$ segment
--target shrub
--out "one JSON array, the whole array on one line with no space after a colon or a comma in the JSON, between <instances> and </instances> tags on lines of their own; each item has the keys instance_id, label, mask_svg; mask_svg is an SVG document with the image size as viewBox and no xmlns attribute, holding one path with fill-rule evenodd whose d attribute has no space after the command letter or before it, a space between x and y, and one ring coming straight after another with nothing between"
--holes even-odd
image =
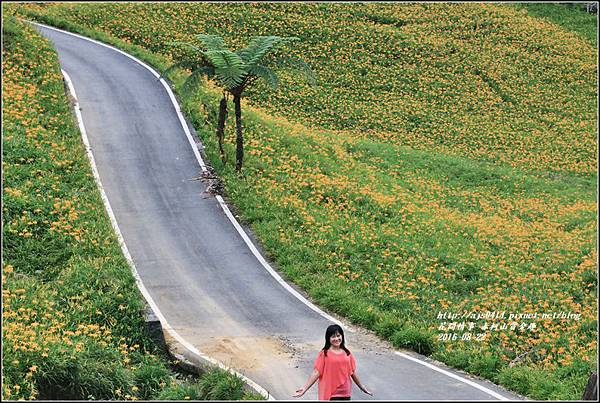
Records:
<instances>
[{"instance_id":1,"label":"shrub","mask_svg":"<svg viewBox=\"0 0 600 403\"><path fill-rule=\"evenodd\" d=\"M199 391L201 398L209 400L240 400L243 394L243 382L241 378L217 368L215 368L206 372L202 377L199 383Z\"/></svg>"},{"instance_id":2,"label":"shrub","mask_svg":"<svg viewBox=\"0 0 600 403\"><path fill-rule=\"evenodd\" d=\"M186 383L170 385L161 391L156 398L158 400L201 400L200 394L198 390L197 386L192 383L186 382Z\"/></svg>"},{"instance_id":3,"label":"shrub","mask_svg":"<svg viewBox=\"0 0 600 403\"><path fill-rule=\"evenodd\" d=\"M531 386L532 380L532 373L530 368L524 367L505 367L498 375L498 379L501 384L516 392L524 394L529 392Z\"/></svg>"},{"instance_id":4,"label":"shrub","mask_svg":"<svg viewBox=\"0 0 600 403\"><path fill-rule=\"evenodd\" d=\"M128 372L117 362L112 363L99 361L78 359L72 360L65 357L51 359L44 363L45 370L40 372L36 377L39 390L39 398L43 400L80 400L99 399L104 400L117 398L120 391L124 393L128 392L130 381Z\"/></svg>"},{"instance_id":5,"label":"shrub","mask_svg":"<svg viewBox=\"0 0 600 403\"><path fill-rule=\"evenodd\" d=\"M454 368L466 370L469 365L469 360L470 356L469 352L461 350L453 350L447 351L448 350L436 353L434 358L441 361Z\"/></svg>"},{"instance_id":6,"label":"shrub","mask_svg":"<svg viewBox=\"0 0 600 403\"><path fill-rule=\"evenodd\" d=\"M391 340L394 345L399 348L404 348L411 349L423 355L430 355L434 350L434 341L431 333L411 327L408 327L395 332L392 336Z\"/></svg>"},{"instance_id":7,"label":"shrub","mask_svg":"<svg viewBox=\"0 0 600 403\"><path fill-rule=\"evenodd\" d=\"M164 385L165 385L170 381L171 373L169 369L158 363L150 364L141 365L141 366L135 370L133 375L134 381L139 390L138 393L140 399L147 400L160 393Z\"/></svg>"},{"instance_id":8,"label":"shrub","mask_svg":"<svg viewBox=\"0 0 600 403\"><path fill-rule=\"evenodd\" d=\"M380 318L380 320L376 322L374 329L376 333L386 339L391 337L396 330L400 328L401 324L397 318L392 317L388 315L385 315Z\"/></svg>"},{"instance_id":9,"label":"shrub","mask_svg":"<svg viewBox=\"0 0 600 403\"><path fill-rule=\"evenodd\" d=\"M473 358L470 362L468 366L468 371L475 374L486 378L491 380L495 380L501 365L501 361L499 358L488 353L489 354L479 355Z\"/></svg>"}]
</instances>

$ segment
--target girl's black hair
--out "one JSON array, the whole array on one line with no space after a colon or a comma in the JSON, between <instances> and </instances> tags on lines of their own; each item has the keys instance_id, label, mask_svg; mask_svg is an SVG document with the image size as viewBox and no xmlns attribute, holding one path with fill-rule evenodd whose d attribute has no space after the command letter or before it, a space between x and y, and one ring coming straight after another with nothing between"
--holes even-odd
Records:
<instances>
[{"instance_id":1,"label":"girl's black hair","mask_svg":"<svg viewBox=\"0 0 600 403\"><path fill-rule=\"evenodd\" d=\"M322 350L323 350L325 356L327 356L327 352L331 345L330 337L336 333L339 333L342 337L342 341L340 347L345 351L347 355L351 354L349 350L345 347L345 338L343 330L340 325L334 324L329 326L326 330L325 337L325 345Z\"/></svg>"}]
</instances>

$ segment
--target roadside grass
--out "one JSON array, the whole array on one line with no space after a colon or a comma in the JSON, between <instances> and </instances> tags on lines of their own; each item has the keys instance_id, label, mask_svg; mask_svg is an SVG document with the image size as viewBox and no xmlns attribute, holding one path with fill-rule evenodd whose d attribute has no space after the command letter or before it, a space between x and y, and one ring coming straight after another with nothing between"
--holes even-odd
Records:
<instances>
[{"instance_id":1,"label":"roadside grass","mask_svg":"<svg viewBox=\"0 0 600 403\"><path fill-rule=\"evenodd\" d=\"M2 399L13 400L27 399L122 400L154 399L170 390L181 388L181 374L171 369L172 362L157 346L145 329L143 313L145 306L104 210L65 91L57 56L51 45L32 28L3 14L3 162L3 189L2 336L3 368ZM207 374L211 383L200 380L185 383L191 391L198 389L197 399L257 397L242 391L240 379L220 369ZM183 393L177 399L187 398Z\"/></svg>"},{"instance_id":2,"label":"roadside grass","mask_svg":"<svg viewBox=\"0 0 600 403\"><path fill-rule=\"evenodd\" d=\"M572 131L579 124L583 134L575 144L566 137L536 134L511 151L512 131L497 140L477 138L487 143L485 150L497 147L511 155L504 161L501 154L475 159L472 152L446 152L457 144L452 136L446 148L430 142L424 148L384 135L362 135L350 129L332 128L317 113L312 126L300 124L307 109L303 102L318 105L318 97L297 95L293 105L299 120L287 120L285 109L273 98L266 109L254 98L243 106L247 156L243 176L236 175L231 164L220 163L214 133L218 96L207 87L181 100L206 148L208 158L225 184L226 193L280 271L306 291L318 304L377 332L400 348L409 348L504 385L533 399L580 399L590 370L597 368L596 273L596 173L595 116L587 115L580 121L562 117L561 130ZM151 55L129 41L160 53L168 31L163 26L138 23L140 28L123 30L121 24L152 20L153 13L160 11L177 21L188 17L184 8L149 5L126 8L129 21L118 18L118 7L105 6L92 15L88 6L29 8L27 12L44 21L111 42L162 69L171 61L158 55ZM472 335L485 334L483 340L443 340L438 312L469 312L504 311L508 313L536 313L569 312L581 314L578 319L497 320L504 330L476 330L489 322L472 320L477 326ZM340 23L325 5L314 6L317 16L306 11L304 22L323 27ZM517 13L514 19L531 24L523 32L545 38L539 31L554 27ZM519 128L516 137L530 132L507 108L499 116ZM577 95L576 105L592 105L591 90L584 78L581 83L587 90ZM562 32L545 32L550 39L580 44L579 39ZM253 13L258 6L246 6L226 15L235 27L237 13ZM124 33L126 42L93 32L93 28ZM545 107L562 114L564 107L555 99L544 99ZM474 127L466 122L459 132L466 138L476 128L489 128L486 122ZM369 19L382 22L384 12L373 6ZM399 17L388 17L384 25L404 26ZM505 18L504 12L491 7L492 17ZM526 163L511 159L518 154L528 155ZM234 138L232 123L227 124L227 139ZM449 13L442 17L455 22L462 17ZM270 5L265 9L277 15L280 6ZM370 110L372 120L386 117ZM204 24L220 24L218 15ZM172 78L180 91L181 76ZM430 27L429 16L422 16L423 24ZM552 166L560 156L566 164ZM152 34L154 29L162 30L162 36ZM227 143L229 156L235 145ZM535 63L532 77L539 73Z\"/></svg>"}]
</instances>

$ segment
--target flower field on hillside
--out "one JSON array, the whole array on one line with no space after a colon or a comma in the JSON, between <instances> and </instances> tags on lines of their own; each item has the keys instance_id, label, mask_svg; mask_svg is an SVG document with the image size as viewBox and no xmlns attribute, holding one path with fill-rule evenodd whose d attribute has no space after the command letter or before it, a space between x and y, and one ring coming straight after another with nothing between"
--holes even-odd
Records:
<instances>
[{"instance_id":1,"label":"flower field on hillside","mask_svg":"<svg viewBox=\"0 0 600 403\"><path fill-rule=\"evenodd\" d=\"M143 8L134 3L106 4L66 4L49 8L45 12L105 32L164 55L180 55L186 48L175 50L166 44L172 41L192 41L192 35L199 32L218 33L234 48L244 45L251 35L268 34L300 37L290 52L305 59L317 73L320 84L315 88L284 75L281 90L275 93L261 86L251 94L251 100L258 105L311 126L349 131L349 135L488 161L502 162L527 169L592 173L596 171L596 52L586 40L575 34L511 8L489 4L277 4L173 4L148 3Z\"/></svg>"},{"instance_id":2,"label":"flower field on hillside","mask_svg":"<svg viewBox=\"0 0 600 403\"><path fill-rule=\"evenodd\" d=\"M516 9L490 4L379 4L375 5L329 4L84 4L28 5L28 10L48 22L67 22L119 38L125 48L143 47L173 61L185 50L165 46L171 40L189 40L195 32L220 33L234 49L258 33L300 36L289 51L307 60L319 76L319 84L313 89L288 73L281 73L281 89L276 93L257 86L243 107L247 157L243 177L220 162L214 133L217 96L208 88L182 100L231 199L280 270L309 293L319 304L377 332L399 347L410 348L504 385L536 399L579 399L591 370L597 367L597 333L596 66L597 50L578 35ZM506 312L504 320L466 319L477 326L471 339L444 339L450 321L439 318L444 313ZM228 153L233 153L233 127L227 123ZM498 329L480 328L494 322Z\"/></svg>"},{"instance_id":3,"label":"flower field on hillside","mask_svg":"<svg viewBox=\"0 0 600 403\"><path fill-rule=\"evenodd\" d=\"M66 96L57 56L50 43L29 26L3 16L3 53L2 57L3 125L2 147L3 151L2 350L2 399L117 400L207 398L206 394L198 393L198 382L182 382L181 375L172 371L168 357L161 353L146 331L143 314L144 303L106 215ZM206 392L220 386L222 400L242 398L242 380L220 370L212 374L210 387L203 386Z\"/></svg>"}]
</instances>

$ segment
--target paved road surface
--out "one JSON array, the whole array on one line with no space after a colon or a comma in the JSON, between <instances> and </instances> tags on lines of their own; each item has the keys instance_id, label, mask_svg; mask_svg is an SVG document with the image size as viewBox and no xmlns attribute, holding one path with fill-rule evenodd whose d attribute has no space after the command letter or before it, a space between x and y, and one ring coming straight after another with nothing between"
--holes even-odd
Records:
<instances>
[{"instance_id":1,"label":"paved road surface","mask_svg":"<svg viewBox=\"0 0 600 403\"><path fill-rule=\"evenodd\" d=\"M53 42L58 52L62 67L71 77L78 97L84 122L100 176L117 221L142 281L170 325L183 337L202 352L236 369L265 388L277 399L289 399L296 389L303 385L311 371L312 363L323 342L325 328L331 323L299 300L275 281L250 251L215 199L204 192L206 184L194 178L200 174L200 168L165 89L146 68L116 51L70 35L41 27L41 32ZM459 380L398 355L387 345L365 331L346 331L347 342L357 358L359 375L365 385L376 394L371 398L354 386L353 399L438 400L498 400L494 396ZM479 384L510 399L521 398L486 381L476 380ZM316 384L302 399L316 399ZM410 352L412 357L425 358Z\"/></svg>"}]
</instances>

